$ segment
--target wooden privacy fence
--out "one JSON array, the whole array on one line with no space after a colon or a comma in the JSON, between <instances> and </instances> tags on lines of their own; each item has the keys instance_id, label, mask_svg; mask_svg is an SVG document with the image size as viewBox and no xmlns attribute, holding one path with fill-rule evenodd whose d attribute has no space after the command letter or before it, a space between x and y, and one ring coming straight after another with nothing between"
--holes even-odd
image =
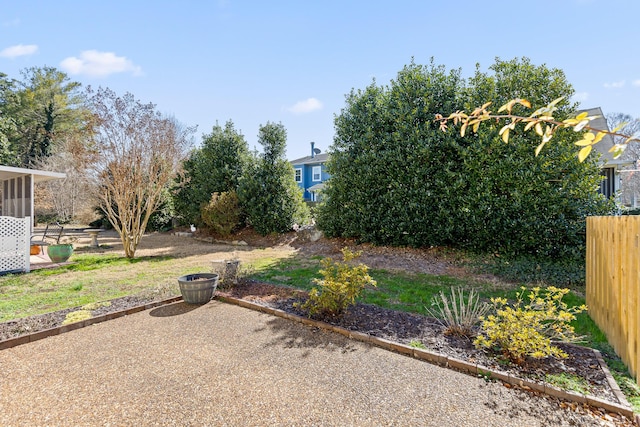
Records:
<instances>
[{"instance_id":1,"label":"wooden privacy fence","mask_svg":"<svg viewBox=\"0 0 640 427\"><path fill-rule=\"evenodd\" d=\"M640 314L640 216L587 217L586 290L586 298L589 314L606 336L608 340L639 384L638 371L640 364L640 354L638 349Z\"/></svg>"}]
</instances>

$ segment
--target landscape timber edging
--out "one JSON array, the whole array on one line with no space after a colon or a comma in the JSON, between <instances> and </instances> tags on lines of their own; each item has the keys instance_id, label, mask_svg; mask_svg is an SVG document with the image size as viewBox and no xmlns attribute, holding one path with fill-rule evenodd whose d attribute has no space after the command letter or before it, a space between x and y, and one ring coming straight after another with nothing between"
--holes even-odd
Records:
<instances>
[{"instance_id":1,"label":"landscape timber edging","mask_svg":"<svg viewBox=\"0 0 640 427\"><path fill-rule=\"evenodd\" d=\"M489 377L524 389L537 391L544 394L580 404L585 404L614 413L618 413L632 420L640 427L640 416L636 417L632 409L610 373L601 355L597 350L593 350L612 390L621 403L615 403L596 397L564 390L545 382L536 382L519 378L503 372L495 371L490 368L429 350L416 348L359 332L346 329L320 321L295 315L284 311L230 296L217 294L214 298L220 301L233 304L283 318L321 329L338 333L346 337L435 364L447 368L476 376Z\"/></svg>"},{"instance_id":2,"label":"landscape timber edging","mask_svg":"<svg viewBox=\"0 0 640 427\"><path fill-rule=\"evenodd\" d=\"M47 329L5 340L0 342L0 350L11 348L20 345L36 341L48 337L57 335L74 330L131 314L182 300L181 296L153 302L118 311L112 312L76 322Z\"/></svg>"},{"instance_id":3,"label":"landscape timber edging","mask_svg":"<svg viewBox=\"0 0 640 427\"><path fill-rule=\"evenodd\" d=\"M555 397L569 401L588 405L611 412L620 414L634 421L636 425L640 427L640 415L636 416L608 369L601 355L597 350L593 350L612 390L621 403L616 403L592 396L567 391L546 383L535 382L519 378L503 372L495 371L490 368L429 350L416 348L359 332L350 330L323 322L289 313L284 311L241 299L217 293L212 300L216 300L304 324L310 326L340 334L348 338L366 343L440 366L475 376L487 377L529 390L534 390ZM88 326L160 306L182 301L182 297L179 296L157 301L115 312L109 313L73 323L56 327L9 339L0 342L0 350L7 349Z\"/></svg>"}]
</instances>

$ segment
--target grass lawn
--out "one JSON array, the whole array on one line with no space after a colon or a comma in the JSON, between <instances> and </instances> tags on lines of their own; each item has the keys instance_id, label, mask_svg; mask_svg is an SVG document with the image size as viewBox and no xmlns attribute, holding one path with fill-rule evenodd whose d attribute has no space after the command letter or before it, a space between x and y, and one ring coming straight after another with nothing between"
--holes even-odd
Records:
<instances>
[{"instance_id":1,"label":"grass lawn","mask_svg":"<svg viewBox=\"0 0 640 427\"><path fill-rule=\"evenodd\" d=\"M48 270L38 270L27 274L0 276L0 321L4 321L83 305L130 295L179 295L177 276L203 271L203 255L191 257L173 257L169 255L143 256L130 260L115 254L79 254L74 255L73 264ZM442 292L448 293L452 287L473 288L485 299L502 296L512 299L519 290L519 286L508 286L457 277L419 273L414 274L376 269L369 272L377 283L376 287L367 288L360 298L361 302L378 305L387 308L426 315L432 299ZM243 265L244 274L252 279L308 290L314 286L313 279L320 277L320 257L305 257L290 253L274 252L257 248L251 256L244 256ZM599 349L606 355L614 354L605 337L587 314L583 312L573 324L578 334L585 337L584 345ZM608 357L608 362L613 374L635 408L640 411L640 391L620 361L614 357ZM584 304L584 296L572 291L564 299L570 306Z\"/></svg>"}]
</instances>

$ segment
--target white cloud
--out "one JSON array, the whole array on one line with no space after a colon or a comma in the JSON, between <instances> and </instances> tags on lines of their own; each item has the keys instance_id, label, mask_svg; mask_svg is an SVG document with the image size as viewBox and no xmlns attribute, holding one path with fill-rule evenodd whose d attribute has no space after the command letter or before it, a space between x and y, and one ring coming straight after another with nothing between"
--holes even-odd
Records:
<instances>
[{"instance_id":1,"label":"white cloud","mask_svg":"<svg viewBox=\"0 0 640 427\"><path fill-rule=\"evenodd\" d=\"M8 47L0 51L0 57L11 58L15 58L21 56L25 56L33 54L38 50L38 45L24 45L20 44L14 46Z\"/></svg>"},{"instance_id":2,"label":"white cloud","mask_svg":"<svg viewBox=\"0 0 640 427\"><path fill-rule=\"evenodd\" d=\"M589 93L587 92L576 92L572 97L572 101L579 102L584 102L588 100L589 98Z\"/></svg>"},{"instance_id":3,"label":"white cloud","mask_svg":"<svg viewBox=\"0 0 640 427\"><path fill-rule=\"evenodd\" d=\"M115 73L130 72L136 76L142 75L141 68L125 57L117 56L111 52L101 52L94 50L89 50L81 52L80 58L74 57L69 57L63 60L59 66L71 75L83 74L94 77L104 77Z\"/></svg>"},{"instance_id":4,"label":"white cloud","mask_svg":"<svg viewBox=\"0 0 640 427\"><path fill-rule=\"evenodd\" d=\"M604 83L604 87L607 88L620 88L624 87L625 83L624 79L620 81L618 81L611 83Z\"/></svg>"},{"instance_id":5,"label":"white cloud","mask_svg":"<svg viewBox=\"0 0 640 427\"><path fill-rule=\"evenodd\" d=\"M323 108L323 104L317 99L312 97L305 100L298 102L287 110L295 114L304 114L319 110Z\"/></svg>"},{"instance_id":6,"label":"white cloud","mask_svg":"<svg viewBox=\"0 0 640 427\"><path fill-rule=\"evenodd\" d=\"M640 87L640 79L636 80L635 79L632 83L633 86Z\"/></svg>"}]
</instances>

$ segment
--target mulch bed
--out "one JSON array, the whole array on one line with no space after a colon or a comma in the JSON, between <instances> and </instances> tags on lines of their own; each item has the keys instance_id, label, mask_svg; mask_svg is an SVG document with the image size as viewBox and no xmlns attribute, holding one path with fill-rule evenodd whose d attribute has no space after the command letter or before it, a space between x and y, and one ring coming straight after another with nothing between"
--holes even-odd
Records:
<instances>
[{"instance_id":1,"label":"mulch bed","mask_svg":"<svg viewBox=\"0 0 640 427\"><path fill-rule=\"evenodd\" d=\"M317 319L336 326L404 344L409 344L419 342L430 350L460 359L471 361L493 369L511 374L518 377L543 382L547 374L573 374L586 379L589 384L589 394L613 402L619 402L607 381L605 372L601 369L596 354L592 349L569 344L557 344L570 356L566 359L545 358L541 359L528 359L522 366L502 361L493 354L475 348L471 339L443 334L443 327L437 320L416 314L386 309L378 306L359 303L349 308L341 317L326 317ZM307 293L299 290L256 282L246 281L230 290L220 290L230 296L243 299L301 316L307 316L296 304L304 302Z\"/></svg>"}]
</instances>

